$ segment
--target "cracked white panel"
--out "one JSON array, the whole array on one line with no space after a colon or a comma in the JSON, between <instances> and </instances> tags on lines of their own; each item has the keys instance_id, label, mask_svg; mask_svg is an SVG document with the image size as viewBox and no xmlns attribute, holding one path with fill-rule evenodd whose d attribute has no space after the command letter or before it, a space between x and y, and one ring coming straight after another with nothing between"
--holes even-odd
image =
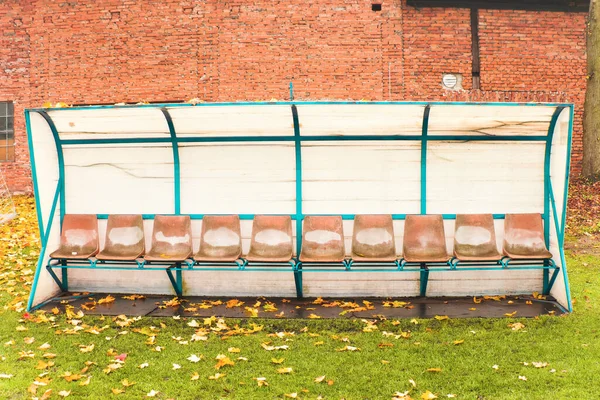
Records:
<instances>
[{"instance_id":1,"label":"cracked white panel","mask_svg":"<svg viewBox=\"0 0 600 400\"><path fill-rule=\"evenodd\" d=\"M92 145L82 146L64 146L66 185L66 213L127 214L170 214L174 212L174 181L173 154L170 146L150 145Z\"/></svg>"},{"instance_id":2,"label":"cracked white panel","mask_svg":"<svg viewBox=\"0 0 600 400\"><path fill-rule=\"evenodd\" d=\"M418 213L420 201L420 142L408 141L345 141L341 142L303 142L302 157L303 189L303 211L308 214L345 214Z\"/></svg>"},{"instance_id":3,"label":"cracked white panel","mask_svg":"<svg viewBox=\"0 0 600 400\"><path fill-rule=\"evenodd\" d=\"M291 109L291 105L255 105L251 106L237 105L202 105L191 107L172 107L168 109L173 120L175 129L179 137L209 137L232 136L294 136L294 127Z\"/></svg>"},{"instance_id":4,"label":"cracked white panel","mask_svg":"<svg viewBox=\"0 0 600 400\"><path fill-rule=\"evenodd\" d=\"M556 107L546 106L520 106L468 105L433 105L430 110L428 129L428 135L432 136L443 135L497 136L510 136L514 135L525 136L547 135L551 118Z\"/></svg>"},{"instance_id":5,"label":"cracked white panel","mask_svg":"<svg viewBox=\"0 0 600 400\"><path fill-rule=\"evenodd\" d=\"M461 213L543 213L544 175L544 156L545 146L544 142L440 142L432 141L428 143L427 160L427 212L431 214L444 213L452 214Z\"/></svg>"},{"instance_id":6,"label":"cracked white panel","mask_svg":"<svg viewBox=\"0 0 600 400\"><path fill-rule=\"evenodd\" d=\"M166 120L160 109L155 107L137 108L128 108L69 109L49 111L48 114L55 124L61 140L70 139L98 139L121 138L170 138L170 134Z\"/></svg>"},{"instance_id":7,"label":"cracked white panel","mask_svg":"<svg viewBox=\"0 0 600 400\"><path fill-rule=\"evenodd\" d=\"M181 213L268 214L280 213L285 214L295 214L295 148L293 142L283 143L222 143L200 144L184 143L179 146L181 166Z\"/></svg>"},{"instance_id":8,"label":"cracked white panel","mask_svg":"<svg viewBox=\"0 0 600 400\"><path fill-rule=\"evenodd\" d=\"M345 136L368 135L421 135L423 118L425 106L419 105L374 104L365 103L361 104L304 105L297 105L299 117L301 135L306 136Z\"/></svg>"}]
</instances>

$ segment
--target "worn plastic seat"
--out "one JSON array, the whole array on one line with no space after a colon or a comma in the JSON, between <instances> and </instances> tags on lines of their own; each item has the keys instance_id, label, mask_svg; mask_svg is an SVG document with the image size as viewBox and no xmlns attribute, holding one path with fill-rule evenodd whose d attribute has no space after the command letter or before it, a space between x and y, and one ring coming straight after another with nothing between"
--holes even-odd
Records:
<instances>
[{"instance_id":1,"label":"worn plastic seat","mask_svg":"<svg viewBox=\"0 0 600 400\"><path fill-rule=\"evenodd\" d=\"M391 215L356 215L354 219L354 223L352 245L352 259L355 261L374 262L379 261L395 261L397 258L394 235L393 220Z\"/></svg>"},{"instance_id":2,"label":"worn plastic seat","mask_svg":"<svg viewBox=\"0 0 600 400\"><path fill-rule=\"evenodd\" d=\"M199 251L194 256L194 260L199 261L212 261L221 262L234 261L240 258L242 251L241 233L239 216L235 215L227 216L204 216L202 220L202 228Z\"/></svg>"},{"instance_id":3,"label":"worn plastic seat","mask_svg":"<svg viewBox=\"0 0 600 400\"><path fill-rule=\"evenodd\" d=\"M301 253L299 259L302 262L342 262L345 257L345 252L342 217L340 216L305 216L303 223L303 236Z\"/></svg>"},{"instance_id":4,"label":"worn plastic seat","mask_svg":"<svg viewBox=\"0 0 600 400\"><path fill-rule=\"evenodd\" d=\"M255 215L253 222L250 249L245 258L249 261L268 262L288 262L292 259L293 253L293 243L291 217L287 216L275 216Z\"/></svg>"},{"instance_id":5,"label":"worn plastic seat","mask_svg":"<svg viewBox=\"0 0 600 400\"><path fill-rule=\"evenodd\" d=\"M410 215L406 217L404 230L403 253L404 260L408 262L418 262L422 263L431 262L447 262L449 258L446 247L443 219L441 215Z\"/></svg>"},{"instance_id":6,"label":"worn plastic seat","mask_svg":"<svg viewBox=\"0 0 600 400\"><path fill-rule=\"evenodd\" d=\"M145 251L145 246L143 220L141 215L109 215L107 223L105 246L95 257L99 260L108 260L127 261L134 260L142 256Z\"/></svg>"},{"instance_id":7,"label":"worn plastic seat","mask_svg":"<svg viewBox=\"0 0 600 400\"><path fill-rule=\"evenodd\" d=\"M545 244L544 237L543 222L540 214L506 214L505 219L505 226L503 250L504 254L512 259L551 259L552 255L548 250Z\"/></svg>"},{"instance_id":8,"label":"worn plastic seat","mask_svg":"<svg viewBox=\"0 0 600 400\"><path fill-rule=\"evenodd\" d=\"M183 261L189 258L193 254L192 245L191 221L189 216L164 216L156 215L154 221L151 247L144 259L148 261Z\"/></svg>"},{"instance_id":9,"label":"worn plastic seat","mask_svg":"<svg viewBox=\"0 0 600 400\"><path fill-rule=\"evenodd\" d=\"M496 261L500 260L502 256L498 251L497 247L493 216L490 214L460 214L456 216L454 240L454 256L461 261Z\"/></svg>"},{"instance_id":10,"label":"worn plastic seat","mask_svg":"<svg viewBox=\"0 0 600 400\"><path fill-rule=\"evenodd\" d=\"M50 258L59 259L86 259L97 254L99 249L98 236L98 224L96 215L82 214L66 214L64 217L59 248L50 254Z\"/></svg>"}]
</instances>

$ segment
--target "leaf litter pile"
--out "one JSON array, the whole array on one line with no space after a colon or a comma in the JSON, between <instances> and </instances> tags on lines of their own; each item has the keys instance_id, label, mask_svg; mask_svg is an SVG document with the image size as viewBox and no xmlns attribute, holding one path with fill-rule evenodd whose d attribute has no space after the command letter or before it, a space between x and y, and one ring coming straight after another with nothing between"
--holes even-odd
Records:
<instances>
[{"instance_id":1,"label":"leaf litter pile","mask_svg":"<svg viewBox=\"0 0 600 400\"><path fill-rule=\"evenodd\" d=\"M394 320L375 315L371 318L326 320L307 308L308 319L301 320L260 319L258 313L280 313L276 305L267 299L249 305L236 298L226 301L225 307L243 309L248 318L238 319L181 317L160 318L88 316L85 310L116 301L115 294L91 301L77 310L66 302L49 311L25 312L27 299L39 250L39 243L33 198L15 196L19 217L8 224L0 226L0 283L2 290L0 296L0 398L60 399L65 398L113 398L202 399L206 398L273 399L412 399L471 398L484 399L525 398L585 398L588 384L600 372L592 360L600 358L597 318L598 289L586 288L587 308L567 317L546 316L527 320L508 312L504 319L453 319L440 314L428 320L408 319ZM374 304L368 301L346 302L319 299L313 301L313 306L336 307L340 313L369 310ZM502 296L473 297L473 309L485 301L502 301ZM382 300L382 307L414 307L409 303ZM206 301L184 306L209 309L222 304ZM160 307L180 307L181 301L173 298ZM583 280L600 285L597 275L586 275ZM128 295L124 300L137 301L141 295ZM558 346L557 337L572 339ZM570 270L577 277L577 268Z\"/></svg>"}]
</instances>

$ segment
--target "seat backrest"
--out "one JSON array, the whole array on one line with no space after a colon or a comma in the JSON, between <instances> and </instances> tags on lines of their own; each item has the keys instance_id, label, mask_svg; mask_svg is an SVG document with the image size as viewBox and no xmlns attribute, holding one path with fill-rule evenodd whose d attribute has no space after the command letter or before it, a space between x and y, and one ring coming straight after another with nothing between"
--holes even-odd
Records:
<instances>
[{"instance_id":1,"label":"seat backrest","mask_svg":"<svg viewBox=\"0 0 600 400\"><path fill-rule=\"evenodd\" d=\"M192 242L191 221L189 216L169 216L155 215L152 237L152 243L151 247L153 251L168 254L181 254L185 253L190 254L192 251Z\"/></svg>"},{"instance_id":2,"label":"seat backrest","mask_svg":"<svg viewBox=\"0 0 600 400\"><path fill-rule=\"evenodd\" d=\"M367 258L387 258L396 256L396 251L392 216L388 214L384 215L356 215L354 219L354 223L352 243L352 255Z\"/></svg>"},{"instance_id":3,"label":"seat backrest","mask_svg":"<svg viewBox=\"0 0 600 400\"><path fill-rule=\"evenodd\" d=\"M454 238L454 252L457 257L475 258L479 257L483 259L492 257L499 259L499 254L497 248L494 220L492 214L458 214L456 218Z\"/></svg>"},{"instance_id":4,"label":"seat backrest","mask_svg":"<svg viewBox=\"0 0 600 400\"><path fill-rule=\"evenodd\" d=\"M403 246L403 256L408 261L421 262L432 261L444 261L448 259L446 245L443 218L441 215L408 215L405 220Z\"/></svg>"},{"instance_id":5,"label":"seat backrest","mask_svg":"<svg viewBox=\"0 0 600 400\"><path fill-rule=\"evenodd\" d=\"M238 215L227 215L223 216L204 216L202 220L202 230L198 255L205 257L218 259L223 258L237 258L241 255L242 247L241 237L240 220Z\"/></svg>"},{"instance_id":6,"label":"seat backrest","mask_svg":"<svg viewBox=\"0 0 600 400\"><path fill-rule=\"evenodd\" d=\"M98 224L96 215L90 214L65 214L63 220L61 236L61 250L71 253L80 254L86 253L88 254L97 252L99 247L98 236Z\"/></svg>"},{"instance_id":7,"label":"seat backrest","mask_svg":"<svg viewBox=\"0 0 600 400\"><path fill-rule=\"evenodd\" d=\"M317 261L342 261L345 256L345 251L343 229L343 222L341 216L305 216L303 222L303 236L301 254L301 260L307 259Z\"/></svg>"},{"instance_id":8,"label":"seat backrest","mask_svg":"<svg viewBox=\"0 0 600 400\"><path fill-rule=\"evenodd\" d=\"M276 216L256 215L253 221L251 241L249 255L266 259L278 259L291 258L293 251L293 244L291 216Z\"/></svg>"},{"instance_id":9,"label":"seat backrest","mask_svg":"<svg viewBox=\"0 0 600 400\"><path fill-rule=\"evenodd\" d=\"M503 248L507 255L515 255L528 257L539 256L545 258L548 251L545 244L544 235L543 221L540 214L506 214L505 219L505 227Z\"/></svg>"},{"instance_id":10,"label":"seat backrest","mask_svg":"<svg viewBox=\"0 0 600 400\"><path fill-rule=\"evenodd\" d=\"M140 254L144 252L145 246L143 220L141 215L108 215L105 245L105 250L109 249L113 252L127 254L136 253Z\"/></svg>"}]
</instances>

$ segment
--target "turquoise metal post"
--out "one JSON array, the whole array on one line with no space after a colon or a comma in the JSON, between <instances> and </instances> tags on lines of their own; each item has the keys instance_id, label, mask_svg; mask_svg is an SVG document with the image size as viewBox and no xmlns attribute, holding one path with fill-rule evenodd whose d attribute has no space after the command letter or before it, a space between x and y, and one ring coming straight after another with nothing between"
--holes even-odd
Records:
<instances>
[{"instance_id":1,"label":"turquoise metal post","mask_svg":"<svg viewBox=\"0 0 600 400\"><path fill-rule=\"evenodd\" d=\"M429 103L424 110L422 126L421 145L421 178L420 185L421 183L420 214L427 214L427 140L430 109Z\"/></svg>"},{"instance_id":2,"label":"turquoise metal post","mask_svg":"<svg viewBox=\"0 0 600 400\"><path fill-rule=\"evenodd\" d=\"M174 170L174 203L175 215L180 215L180 202L181 204L180 195L180 162L178 146L178 142L176 133L172 119L167 109L162 106L161 110L166 120L170 134L173 154Z\"/></svg>"},{"instance_id":3,"label":"turquoise metal post","mask_svg":"<svg viewBox=\"0 0 600 400\"><path fill-rule=\"evenodd\" d=\"M302 170L301 147L300 128L298 112L296 105L292 105L291 108L294 128L295 148L296 185L296 213L295 217L296 229L296 253L299 258L301 250L302 242L302 225L303 221L302 200ZM302 298L303 297L301 264L298 268L294 268L294 277L297 297Z\"/></svg>"},{"instance_id":4,"label":"turquoise metal post","mask_svg":"<svg viewBox=\"0 0 600 400\"><path fill-rule=\"evenodd\" d=\"M37 288L41 271L45 268L42 266L47 248L47 244L53 221L58 201L58 197L60 193L61 182L58 180L52 205L46 226L46 230L42 236L41 247L40 253L37 265L30 295L28 300L27 311L31 311Z\"/></svg>"},{"instance_id":5,"label":"turquoise metal post","mask_svg":"<svg viewBox=\"0 0 600 400\"><path fill-rule=\"evenodd\" d=\"M55 143L57 153L59 172L59 182L61 182L60 189L60 224L62 229L62 222L64 218L65 211L65 177L64 158L61 141L56 127L53 121L49 115L44 111L38 111L39 114L45 119L49 126L51 130Z\"/></svg>"},{"instance_id":6,"label":"turquoise metal post","mask_svg":"<svg viewBox=\"0 0 600 400\"><path fill-rule=\"evenodd\" d=\"M552 143L555 129L558 118L564 107L557 107L552 115L548 130L547 138L545 146L544 177L544 210L543 214L544 226L544 238L547 249L549 248L550 242L550 205L551 201L550 192L550 166ZM545 292L549 285L549 269L543 269L543 289ZM546 260L543 264L546 265Z\"/></svg>"},{"instance_id":7,"label":"turquoise metal post","mask_svg":"<svg viewBox=\"0 0 600 400\"><path fill-rule=\"evenodd\" d=\"M29 155L31 166L33 185L35 202L36 206L36 212L38 220L38 226L40 238L41 240L45 234L44 230L43 221L42 211L40 203L39 192L37 177L37 172L35 158L34 148L31 129L30 114L29 110L26 110L25 113L26 131L28 143Z\"/></svg>"},{"instance_id":8,"label":"turquoise metal post","mask_svg":"<svg viewBox=\"0 0 600 400\"><path fill-rule=\"evenodd\" d=\"M568 309L569 313L573 311L570 289L564 252L564 237L566 225L566 220L567 204L570 169L572 145L572 139L574 112L574 105L569 105L570 112L567 147L565 184L563 196L563 205L560 238L561 263L565 288Z\"/></svg>"},{"instance_id":9,"label":"turquoise metal post","mask_svg":"<svg viewBox=\"0 0 600 400\"><path fill-rule=\"evenodd\" d=\"M55 144L57 153L59 171L60 193L60 226L62 231L62 225L66 211L65 184L65 177L64 158L61 141L56 127L51 117L44 111L40 111L39 113L47 122L51 130ZM62 269L61 273L62 277L62 281L65 288L68 288L68 269Z\"/></svg>"},{"instance_id":10,"label":"turquoise metal post","mask_svg":"<svg viewBox=\"0 0 600 400\"><path fill-rule=\"evenodd\" d=\"M294 94L293 83L291 80L289 84L290 97L290 101L294 101Z\"/></svg>"}]
</instances>

